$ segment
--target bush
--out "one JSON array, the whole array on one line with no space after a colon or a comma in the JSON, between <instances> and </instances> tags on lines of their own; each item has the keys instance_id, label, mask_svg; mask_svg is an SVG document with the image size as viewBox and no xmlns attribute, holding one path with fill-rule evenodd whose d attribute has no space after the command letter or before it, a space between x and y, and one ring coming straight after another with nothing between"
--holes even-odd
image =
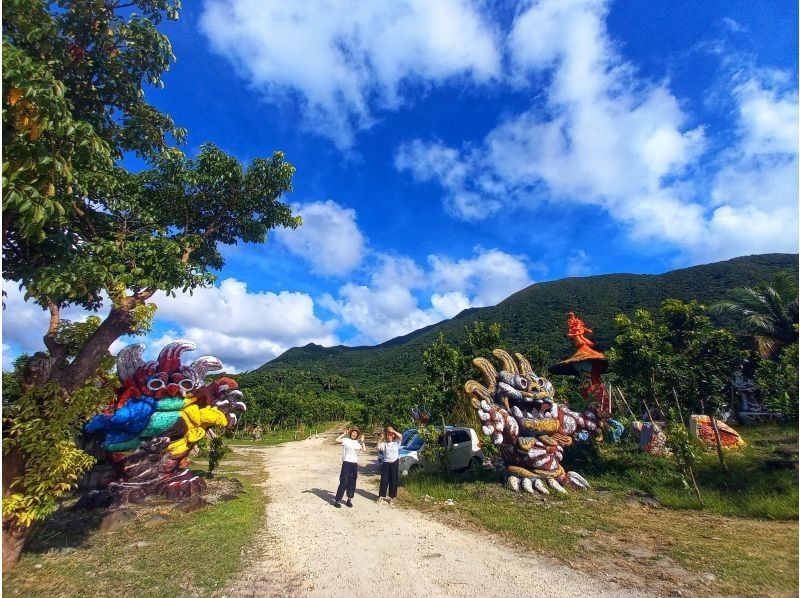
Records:
<instances>
[{"instance_id":1,"label":"bush","mask_svg":"<svg viewBox=\"0 0 800 598\"><path fill-rule=\"evenodd\" d=\"M222 459L231 449L226 444L222 436L214 436L209 438L207 450L209 458L208 467L209 476L213 474L213 470L217 468Z\"/></svg>"},{"instance_id":2,"label":"bush","mask_svg":"<svg viewBox=\"0 0 800 598\"><path fill-rule=\"evenodd\" d=\"M95 463L95 459L77 447L75 440L87 418L95 413L100 405L108 403L113 395L108 389L100 389L91 383L76 391L66 401L55 384L32 389L21 395L13 405L4 411L4 425L3 454L16 461L20 459L24 462L24 472L10 484L10 494L3 499L3 519L10 519L23 526L29 526L33 521L45 518L56 510L58 499L75 487L80 476Z\"/></svg>"},{"instance_id":3,"label":"bush","mask_svg":"<svg viewBox=\"0 0 800 598\"><path fill-rule=\"evenodd\" d=\"M761 359L755 375L755 382L761 393L762 402L763 406L771 411L784 413L789 421L796 421L800 412L798 396L798 344L796 343L783 350L777 361Z\"/></svg>"}]
</instances>

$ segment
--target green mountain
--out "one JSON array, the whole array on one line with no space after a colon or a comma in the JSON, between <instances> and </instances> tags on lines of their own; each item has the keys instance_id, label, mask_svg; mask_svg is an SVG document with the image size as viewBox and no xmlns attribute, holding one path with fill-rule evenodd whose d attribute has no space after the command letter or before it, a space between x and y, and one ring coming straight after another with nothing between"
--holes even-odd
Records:
<instances>
[{"instance_id":1,"label":"green mountain","mask_svg":"<svg viewBox=\"0 0 800 598\"><path fill-rule=\"evenodd\" d=\"M656 312L662 301L669 298L694 299L707 305L722 299L732 288L753 285L770 278L780 269L798 277L798 254L767 254L735 258L727 261L681 269L658 275L616 274L564 279L534 284L514 294L495 306L465 310L453 318L374 346L354 347L339 346L327 348L314 344L293 348L254 371L237 377L241 380L273 380L286 376L294 378L301 372L323 384L332 383L351 392L388 392L402 390L419 381L422 375L422 352L442 330L450 343L464 340L464 327L475 320L501 323L503 341L510 350L524 352L535 344L559 358L571 355L572 345L566 336L566 318L569 311L575 311L595 332L593 339L601 350L609 347L615 334L613 319L620 312L630 313L639 306Z\"/></svg>"}]
</instances>

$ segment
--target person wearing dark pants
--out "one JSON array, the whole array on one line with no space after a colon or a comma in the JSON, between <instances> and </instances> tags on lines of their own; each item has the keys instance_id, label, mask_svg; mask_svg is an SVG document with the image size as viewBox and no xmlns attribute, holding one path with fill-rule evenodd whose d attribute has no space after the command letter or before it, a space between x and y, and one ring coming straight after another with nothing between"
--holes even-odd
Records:
<instances>
[{"instance_id":1,"label":"person wearing dark pants","mask_svg":"<svg viewBox=\"0 0 800 598\"><path fill-rule=\"evenodd\" d=\"M398 432L391 427L387 427L384 432L384 441L378 445L378 450L383 452L384 457L382 467L378 501L386 500L388 491L388 502L391 505L397 494L397 488L399 473L399 452L401 436Z\"/></svg>"},{"instance_id":2,"label":"person wearing dark pants","mask_svg":"<svg viewBox=\"0 0 800 598\"><path fill-rule=\"evenodd\" d=\"M357 472L358 450L365 450L363 439L363 434L360 435L358 428L353 428L348 431L341 434L335 441L343 445L343 459L338 488L335 496L334 505L337 508L341 508L341 500L346 492L347 497L346 506L353 507L352 500L354 496L357 477Z\"/></svg>"}]
</instances>

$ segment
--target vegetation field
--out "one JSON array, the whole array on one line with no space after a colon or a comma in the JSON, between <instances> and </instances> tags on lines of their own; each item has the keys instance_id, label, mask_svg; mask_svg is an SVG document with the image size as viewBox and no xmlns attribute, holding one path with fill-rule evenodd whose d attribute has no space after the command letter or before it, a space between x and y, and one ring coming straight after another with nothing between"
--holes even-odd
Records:
<instances>
[{"instance_id":1,"label":"vegetation field","mask_svg":"<svg viewBox=\"0 0 800 598\"><path fill-rule=\"evenodd\" d=\"M303 440L313 435L324 432L336 426L340 422L321 422L321 423L303 426L293 429L277 429L264 432L260 440L255 440L251 434L239 434L232 438L226 439L226 443L230 445L253 446L269 446L286 442Z\"/></svg>"},{"instance_id":2,"label":"vegetation field","mask_svg":"<svg viewBox=\"0 0 800 598\"><path fill-rule=\"evenodd\" d=\"M728 453L729 475L721 471L715 452L703 455L697 473L703 500L703 506L672 472L668 462L626 449L606 450L593 459L578 457L569 466L584 472L595 490L543 497L504 490L500 474L486 471L479 476L448 479L424 474L407 478L403 497L414 507L435 512L460 525L469 523L500 540L552 555L586 571L603 574L623 581L631 576L665 578L701 595L796 595L798 580L798 474L791 461L796 462L797 431L791 427L769 426L741 430L750 445L740 453ZM453 498L452 507L444 502Z\"/></svg>"},{"instance_id":3,"label":"vegetation field","mask_svg":"<svg viewBox=\"0 0 800 598\"><path fill-rule=\"evenodd\" d=\"M109 533L102 533L96 527L99 522L83 514L87 530L62 529L57 516L38 526L26 550L11 572L3 577L3 592L5 596L112 595L175 597L182 596L205 596L223 588L228 581L241 567L244 546L248 545L262 521L266 498L259 486L267 475L258 464L258 457L238 454L223 461L214 477L225 484L229 473L241 481L242 489L233 500L223 500L212 506L189 513L183 513L173 508L173 503L154 505L150 513L140 512L136 520Z\"/></svg>"}]
</instances>

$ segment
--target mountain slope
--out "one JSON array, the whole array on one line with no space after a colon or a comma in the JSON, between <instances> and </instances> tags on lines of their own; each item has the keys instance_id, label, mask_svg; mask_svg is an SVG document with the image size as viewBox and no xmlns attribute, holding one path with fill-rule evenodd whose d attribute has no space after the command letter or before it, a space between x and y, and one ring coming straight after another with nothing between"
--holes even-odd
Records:
<instances>
[{"instance_id":1,"label":"mountain slope","mask_svg":"<svg viewBox=\"0 0 800 598\"><path fill-rule=\"evenodd\" d=\"M450 342L463 340L464 327L473 321L499 322L502 326L502 338L510 350L523 351L535 344L549 351L555 357L567 356L571 351L571 344L565 336L567 312L574 311L595 331L594 339L601 349L608 348L614 337L613 319L616 314L641 307L655 311L666 298L676 298L709 304L719 300L735 287L753 285L770 278L781 269L798 276L798 256L793 254L768 254L736 258L727 261L681 269L659 275L616 274L564 279L531 285L492 307L468 309L453 318L371 347L323 347L312 344L291 349L256 370L262 374L278 370L306 370L345 377L355 389L384 392L407 387L420 379L422 372L421 353L442 330Z\"/></svg>"}]
</instances>

